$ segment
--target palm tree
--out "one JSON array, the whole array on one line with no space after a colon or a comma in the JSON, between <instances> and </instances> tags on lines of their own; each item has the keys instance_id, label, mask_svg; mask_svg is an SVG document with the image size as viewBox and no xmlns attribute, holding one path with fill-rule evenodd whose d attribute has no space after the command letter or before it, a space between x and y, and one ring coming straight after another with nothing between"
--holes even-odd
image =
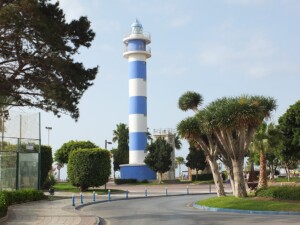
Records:
<instances>
[{"instance_id":1,"label":"palm tree","mask_svg":"<svg viewBox=\"0 0 300 225\"><path fill-rule=\"evenodd\" d=\"M198 106L199 106L202 104L203 100L202 96L199 94L195 92L193 92L189 91L185 93L179 98L178 105L181 110L186 111L191 109L192 110L195 112L199 111L198 110Z\"/></svg>"},{"instance_id":2,"label":"palm tree","mask_svg":"<svg viewBox=\"0 0 300 225\"><path fill-rule=\"evenodd\" d=\"M119 123L118 125L117 123L117 129L113 131L113 137L112 141L114 142L118 142L118 146L113 152L113 157L114 171L116 171L120 169L120 165L129 163L129 129L127 125L123 123Z\"/></svg>"},{"instance_id":3,"label":"palm tree","mask_svg":"<svg viewBox=\"0 0 300 225\"><path fill-rule=\"evenodd\" d=\"M190 117L186 119L181 121L177 126L177 130L180 137L184 138L193 143L205 151L208 161L210 165L216 187L217 195L220 196L225 196L225 192L221 176L218 169L217 159L218 153L218 144L216 138L213 134L211 130L209 129L208 124L203 116L203 110L199 111L198 108L202 103L203 99L201 95L197 93L193 92L186 92L179 98L178 107L184 111L190 109L198 113L194 117Z\"/></svg>"},{"instance_id":4,"label":"palm tree","mask_svg":"<svg viewBox=\"0 0 300 225\"><path fill-rule=\"evenodd\" d=\"M235 191L234 195L237 197L243 197L247 196L243 172L243 166L244 158L247 153L250 144L256 131L259 127L265 118L269 117L271 112L276 108L276 102L273 98L269 98L261 96L239 96L241 97L219 99L211 103L205 110L206 114L205 117L211 128L225 151L230 158L232 162L234 177Z\"/></svg>"},{"instance_id":5,"label":"palm tree","mask_svg":"<svg viewBox=\"0 0 300 225\"><path fill-rule=\"evenodd\" d=\"M117 129L115 130L113 130L113 137L112 141L115 142L120 142L122 140L123 142L123 139L127 139L127 143L129 139L129 130L127 125L123 123L119 123L118 125L117 123Z\"/></svg>"},{"instance_id":6,"label":"palm tree","mask_svg":"<svg viewBox=\"0 0 300 225\"><path fill-rule=\"evenodd\" d=\"M268 134L268 126L266 122L263 122L254 135L254 138L251 146L254 151L258 151L260 155L260 173L259 177L258 188L263 188L267 187L267 181L266 162L266 153L269 147L268 140L269 135Z\"/></svg>"},{"instance_id":7,"label":"palm tree","mask_svg":"<svg viewBox=\"0 0 300 225\"><path fill-rule=\"evenodd\" d=\"M181 166L181 165L185 164L185 161L183 157L179 156L178 157L177 156L175 160L176 164L177 166L178 164L179 170L179 175L181 178L182 180Z\"/></svg>"},{"instance_id":8,"label":"palm tree","mask_svg":"<svg viewBox=\"0 0 300 225\"><path fill-rule=\"evenodd\" d=\"M57 162L56 164L56 168L58 171L58 173L57 180L60 181L60 171L62 167L63 169L64 164Z\"/></svg>"},{"instance_id":9,"label":"palm tree","mask_svg":"<svg viewBox=\"0 0 300 225\"><path fill-rule=\"evenodd\" d=\"M177 134L176 133L175 140L175 149L180 150L182 145L182 144L180 140L180 136Z\"/></svg>"},{"instance_id":10,"label":"palm tree","mask_svg":"<svg viewBox=\"0 0 300 225\"><path fill-rule=\"evenodd\" d=\"M216 187L217 195L220 196L226 196L223 183L219 170L217 161L219 145L215 136L207 126L207 122L202 119L204 119L202 115L204 110L198 112L197 116L191 117L181 121L177 126L177 130L180 136L186 139L190 142L192 142L195 147L202 149L205 153L213 175L214 182Z\"/></svg>"},{"instance_id":11,"label":"palm tree","mask_svg":"<svg viewBox=\"0 0 300 225\"><path fill-rule=\"evenodd\" d=\"M196 142L200 147L205 152L213 174L218 196L225 195L224 188L220 183L222 183L216 161L218 155L223 155L226 162L230 162L230 166L232 167L234 188L233 187L235 197L242 197L247 196L243 173L243 167L244 159L255 132L263 121L264 119L269 117L271 112L276 108L276 101L272 98L260 96L241 96L233 98L221 98L209 104L205 109L200 111L194 116L180 122L177 127L180 135L188 140ZM188 100L187 96L195 97L194 94L183 94L185 96L180 98L179 107L186 111L189 107L195 111L200 102Z\"/></svg>"}]
</instances>

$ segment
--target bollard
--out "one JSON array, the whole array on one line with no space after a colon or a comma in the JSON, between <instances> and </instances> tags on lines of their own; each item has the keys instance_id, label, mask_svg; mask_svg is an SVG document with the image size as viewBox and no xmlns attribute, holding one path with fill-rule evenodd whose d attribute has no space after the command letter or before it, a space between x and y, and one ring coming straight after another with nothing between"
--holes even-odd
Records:
<instances>
[{"instance_id":1,"label":"bollard","mask_svg":"<svg viewBox=\"0 0 300 225\"><path fill-rule=\"evenodd\" d=\"M83 196L81 192L80 195L80 204L83 204Z\"/></svg>"},{"instance_id":2,"label":"bollard","mask_svg":"<svg viewBox=\"0 0 300 225\"><path fill-rule=\"evenodd\" d=\"M147 197L147 188L145 188L145 197Z\"/></svg>"},{"instance_id":3,"label":"bollard","mask_svg":"<svg viewBox=\"0 0 300 225\"><path fill-rule=\"evenodd\" d=\"M166 186L165 191L167 197L168 194L168 190Z\"/></svg>"},{"instance_id":4,"label":"bollard","mask_svg":"<svg viewBox=\"0 0 300 225\"><path fill-rule=\"evenodd\" d=\"M211 193L211 182L209 185L209 193Z\"/></svg>"},{"instance_id":5,"label":"bollard","mask_svg":"<svg viewBox=\"0 0 300 225\"><path fill-rule=\"evenodd\" d=\"M72 206L75 206L75 197L73 193L72 196Z\"/></svg>"},{"instance_id":6,"label":"bollard","mask_svg":"<svg viewBox=\"0 0 300 225\"><path fill-rule=\"evenodd\" d=\"M109 188L108 193L108 201L111 201L111 192Z\"/></svg>"},{"instance_id":7,"label":"bollard","mask_svg":"<svg viewBox=\"0 0 300 225\"><path fill-rule=\"evenodd\" d=\"M189 195L189 186L187 186L187 195Z\"/></svg>"},{"instance_id":8,"label":"bollard","mask_svg":"<svg viewBox=\"0 0 300 225\"><path fill-rule=\"evenodd\" d=\"M94 203L96 200L95 191L93 191L93 198L92 199Z\"/></svg>"},{"instance_id":9,"label":"bollard","mask_svg":"<svg viewBox=\"0 0 300 225\"><path fill-rule=\"evenodd\" d=\"M126 192L126 199L128 199L128 189Z\"/></svg>"}]
</instances>

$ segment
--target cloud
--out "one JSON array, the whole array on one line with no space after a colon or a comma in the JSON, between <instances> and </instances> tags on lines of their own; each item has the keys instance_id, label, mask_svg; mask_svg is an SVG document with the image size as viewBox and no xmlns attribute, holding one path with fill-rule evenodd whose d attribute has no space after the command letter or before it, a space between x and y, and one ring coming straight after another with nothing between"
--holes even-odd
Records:
<instances>
[{"instance_id":1,"label":"cloud","mask_svg":"<svg viewBox=\"0 0 300 225\"><path fill-rule=\"evenodd\" d=\"M299 72L299 67L294 61L289 61L284 57L283 50L279 48L267 34L257 30L236 29L227 25L227 33L222 33L223 27L219 31L219 36L212 34L211 36L216 38L205 43L201 42L198 47L198 53L196 58L201 66L208 67L218 70L219 73L235 74L246 75L256 77L263 77L278 74L291 74ZM217 32L216 29L213 33Z\"/></svg>"}]
</instances>

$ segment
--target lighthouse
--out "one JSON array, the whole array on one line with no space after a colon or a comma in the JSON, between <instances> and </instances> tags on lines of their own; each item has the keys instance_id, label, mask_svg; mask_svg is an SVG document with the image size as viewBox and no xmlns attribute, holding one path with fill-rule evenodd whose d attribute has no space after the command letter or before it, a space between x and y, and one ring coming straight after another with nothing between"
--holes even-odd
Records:
<instances>
[{"instance_id":1,"label":"lighthouse","mask_svg":"<svg viewBox=\"0 0 300 225\"><path fill-rule=\"evenodd\" d=\"M147 82L146 63L147 59L151 57L151 50L147 45L151 43L151 37L149 33L143 31L143 26L137 19L131 26L131 32L124 37L123 41L125 48L123 55L128 61L129 95L129 164L121 165L120 166L121 179L153 180L156 179L156 174L143 162L147 153L146 151L147 143Z\"/></svg>"}]
</instances>

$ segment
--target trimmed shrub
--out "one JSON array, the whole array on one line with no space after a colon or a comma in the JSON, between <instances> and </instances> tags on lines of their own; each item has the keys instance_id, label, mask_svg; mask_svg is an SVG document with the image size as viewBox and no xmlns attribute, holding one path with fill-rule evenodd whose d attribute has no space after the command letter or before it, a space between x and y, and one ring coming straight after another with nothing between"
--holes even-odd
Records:
<instances>
[{"instance_id":1,"label":"trimmed shrub","mask_svg":"<svg viewBox=\"0 0 300 225\"><path fill-rule=\"evenodd\" d=\"M256 196L261 197L267 197L276 199L287 200L295 200L300 201L300 187L298 186L272 186L274 187L270 187L257 190L256 195Z\"/></svg>"},{"instance_id":2,"label":"trimmed shrub","mask_svg":"<svg viewBox=\"0 0 300 225\"><path fill-rule=\"evenodd\" d=\"M62 164L68 164L69 156L72 151L80 149L87 149L98 148L98 146L93 143L89 141L74 141L72 140L68 142L63 144L60 149L56 150L54 157L56 161Z\"/></svg>"},{"instance_id":3,"label":"trimmed shrub","mask_svg":"<svg viewBox=\"0 0 300 225\"><path fill-rule=\"evenodd\" d=\"M96 187L104 185L108 180L111 173L111 164L110 153L109 151L97 148L91 149L82 149L76 150L71 152L69 156L68 167L68 177L71 184L77 187L80 187L81 191L87 190L90 187Z\"/></svg>"},{"instance_id":4,"label":"trimmed shrub","mask_svg":"<svg viewBox=\"0 0 300 225\"><path fill-rule=\"evenodd\" d=\"M196 175L192 175L192 181L197 181L195 180L200 181L208 181L213 180L213 175L210 173L206 174L198 174L197 178L196 180Z\"/></svg>"},{"instance_id":5,"label":"trimmed shrub","mask_svg":"<svg viewBox=\"0 0 300 225\"><path fill-rule=\"evenodd\" d=\"M115 184L119 185L124 184L134 184L138 183L137 179L115 179Z\"/></svg>"},{"instance_id":6,"label":"trimmed shrub","mask_svg":"<svg viewBox=\"0 0 300 225\"><path fill-rule=\"evenodd\" d=\"M40 200L47 198L42 191L40 191L32 189L23 189L25 190L9 191L1 191L0 194L0 218L5 216L6 215L8 206L15 204L23 203L31 201L35 201Z\"/></svg>"},{"instance_id":7,"label":"trimmed shrub","mask_svg":"<svg viewBox=\"0 0 300 225\"><path fill-rule=\"evenodd\" d=\"M44 189L48 189L49 187L49 172L52 168L53 159L52 154L52 148L49 146L41 145L41 187Z\"/></svg>"}]
</instances>

